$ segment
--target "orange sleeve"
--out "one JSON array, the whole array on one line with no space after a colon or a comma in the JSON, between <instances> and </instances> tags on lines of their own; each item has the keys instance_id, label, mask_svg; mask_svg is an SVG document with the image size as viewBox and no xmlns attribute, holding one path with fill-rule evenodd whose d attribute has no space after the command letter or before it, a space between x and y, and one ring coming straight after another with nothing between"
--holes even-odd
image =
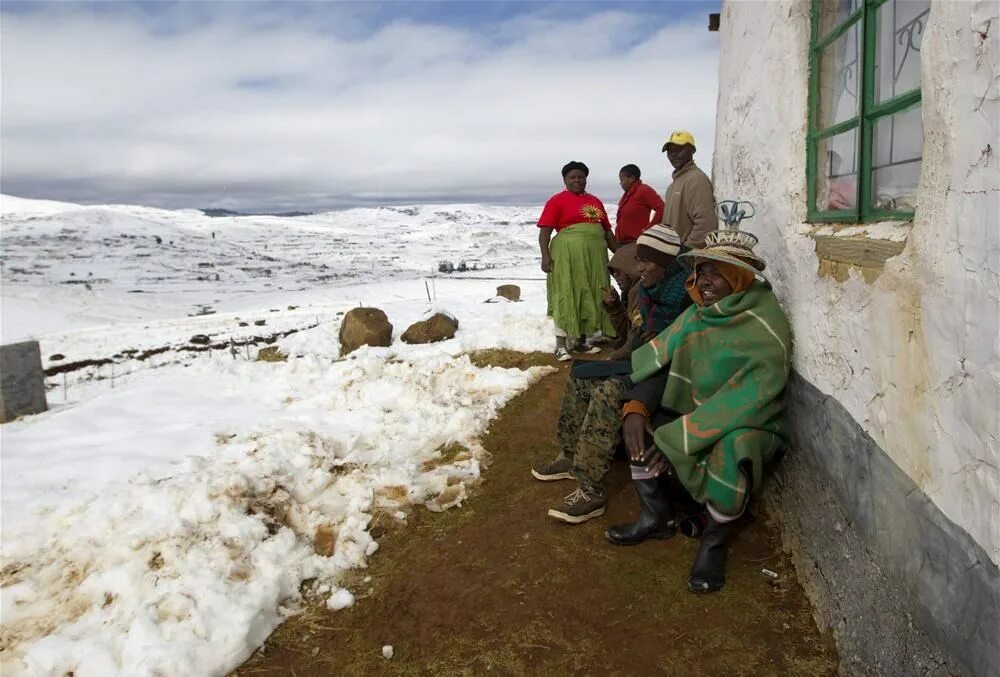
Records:
<instances>
[{"instance_id":1,"label":"orange sleeve","mask_svg":"<svg viewBox=\"0 0 1000 677\"><path fill-rule=\"evenodd\" d=\"M631 400L626 403L623 408L623 418L627 417L630 414L638 414L648 419L649 417L649 412L643 403L636 400Z\"/></svg>"}]
</instances>

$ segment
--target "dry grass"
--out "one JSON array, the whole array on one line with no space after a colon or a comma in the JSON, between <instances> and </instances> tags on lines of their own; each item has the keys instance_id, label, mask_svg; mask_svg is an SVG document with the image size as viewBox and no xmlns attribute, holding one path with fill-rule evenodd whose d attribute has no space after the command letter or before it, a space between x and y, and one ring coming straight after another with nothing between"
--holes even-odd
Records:
<instances>
[{"instance_id":1,"label":"dry grass","mask_svg":"<svg viewBox=\"0 0 1000 677\"><path fill-rule=\"evenodd\" d=\"M488 349L469 353L470 361L479 368L490 367L516 368L524 370L534 366L554 366L558 365L553 355L543 352L532 352L528 353L505 349Z\"/></svg>"}]
</instances>

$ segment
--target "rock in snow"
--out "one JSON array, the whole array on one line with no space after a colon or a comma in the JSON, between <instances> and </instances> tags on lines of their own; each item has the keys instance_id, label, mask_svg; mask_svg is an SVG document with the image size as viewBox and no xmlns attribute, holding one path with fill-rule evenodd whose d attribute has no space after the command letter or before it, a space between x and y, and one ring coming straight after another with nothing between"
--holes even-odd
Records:
<instances>
[{"instance_id":1,"label":"rock in snow","mask_svg":"<svg viewBox=\"0 0 1000 677\"><path fill-rule=\"evenodd\" d=\"M352 352L363 345L387 347L391 344L393 326L383 311L377 308L358 307L351 310L346 314L341 324L339 335L342 356Z\"/></svg>"},{"instance_id":2,"label":"rock in snow","mask_svg":"<svg viewBox=\"0 0 1000 677\"><path fill-rule=\"evenodd\" d=\"M497 286L497 296L503 297L515 302L520 300L521 291L519 286L511 284Z\"/></svg>"},{"instance_id":3,"label":"rock in snow","mask_svg":"<svg viewBox=\"0 0 1000 677\"><path fill-rule=\"evenodd\" d=\"M409 344L424 344L442 341L454 338L459 324L456 319L444 313L439 312L427 319L412 324L401 336L402 341Z\"/></svg>"}]
</instances>

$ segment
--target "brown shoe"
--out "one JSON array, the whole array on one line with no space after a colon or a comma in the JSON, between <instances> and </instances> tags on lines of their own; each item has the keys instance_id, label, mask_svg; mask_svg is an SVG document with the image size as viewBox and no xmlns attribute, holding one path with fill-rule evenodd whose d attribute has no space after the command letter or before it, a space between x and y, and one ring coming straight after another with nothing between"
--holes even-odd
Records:
<instances>
[{"instance_id":1,"label":"brown shoe","mask_svg":"<svg viewBox=\"0 0 1000 677\"><path fill-rule=\"evenodd\" d=\"M561 455L553 461L533 467L531 471L534 478L543 481L553 481L565 479L574 479L571 473L572 465L572 461L566 457Z\"/></svg>"},{"instance_id":2,"label":"brown shoe","mask_svg":"<svg viewBox=\"0 0 1000 677\"><path fill-rule=\"evenodd\" d=\"M605 512L606 497L603 489L592 487L581 487L565 497L561 503L547 512L550 517L572 524L578 524L600 516Z\"/></svg>"}]
</instances>

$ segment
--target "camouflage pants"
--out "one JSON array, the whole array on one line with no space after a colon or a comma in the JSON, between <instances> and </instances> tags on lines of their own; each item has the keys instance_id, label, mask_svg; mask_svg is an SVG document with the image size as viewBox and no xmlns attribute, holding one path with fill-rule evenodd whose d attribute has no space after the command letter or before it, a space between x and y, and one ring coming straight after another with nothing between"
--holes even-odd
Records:
<instances>
[{"instance_id":1,"label":"camouflage pants","mask_svg":"<svg viewBox=\"0 0 1000 677\"><path fill-rule=\"evenodd\" d=\"M581 484L587 486L598 486L607 473L621 434L621 397L626 389L625 383L618 379L606 378L582 379L571 376L568 381L561 402L557 428L557 440L562 454L573 462L572 473Z\"/></svg>"}]
</instances>

